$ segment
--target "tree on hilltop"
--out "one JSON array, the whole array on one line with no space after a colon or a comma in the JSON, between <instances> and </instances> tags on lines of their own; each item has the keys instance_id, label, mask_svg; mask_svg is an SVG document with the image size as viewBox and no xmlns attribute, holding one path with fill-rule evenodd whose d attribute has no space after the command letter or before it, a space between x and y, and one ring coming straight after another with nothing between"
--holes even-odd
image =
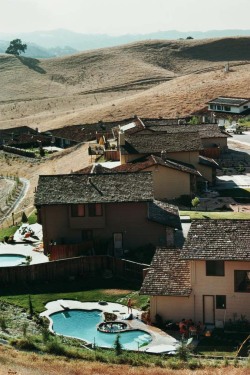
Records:
<instances>
[{"instance_id":1,"label":"tree on hilltop","mask_svg":"<svg viewBox=\"0 0 250 375\"><path fill-rule=\"evenodd\" d=\"M11 41L9 47L6 49L5 53L9 54L13 54L14 55L19 56L21 52L25 53L26 48L27 50L27 45L23 43L22 43L21 39L15 39Z\"/></svg>"}]
</instances>

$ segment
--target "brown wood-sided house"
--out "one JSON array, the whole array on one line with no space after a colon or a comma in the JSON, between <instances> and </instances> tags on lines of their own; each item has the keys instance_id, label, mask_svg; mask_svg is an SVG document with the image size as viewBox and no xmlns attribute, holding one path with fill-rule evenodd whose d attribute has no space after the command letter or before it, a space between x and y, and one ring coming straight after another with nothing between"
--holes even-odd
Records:
<instances>
[{"instance_id":1,"label":"brown wood-sided house","mask_svg":"<svg viewBox=\"0 0 250 375\"><path fill-rule=\"evenodd\" d=\"M174 229L181 229L181 224L177 207L154 200L152 175L150 171L142 173L105 173L54 175L40 176L35 197L35 204L37 208L39 220L43 227L44 246L45 252L49 251L50 242L58 244L79 245L90 242L92 248L96 248L105 242L105 251L111 255L122 254L123 249L131 249L149 244L174 246Z\"/></svg>"},{"instance_id":2,"label":"brown wood-sided house","mask_svg":"<svg viewBox=\"0 0 250 375\"><path fill-rule=\"evenodd\" d=\"M158 313L164 320L172 320L177 322L184 318L192 319L196 322L201 321L205 324L209 324L221 326L226 322L244 317L250 321L250 220L198 220L193 221L184 246L181 250L162 248L157 249L150 268L144 280L140 293L150 295L150 303L152 320Z\"/></svg>"}]
</instances>

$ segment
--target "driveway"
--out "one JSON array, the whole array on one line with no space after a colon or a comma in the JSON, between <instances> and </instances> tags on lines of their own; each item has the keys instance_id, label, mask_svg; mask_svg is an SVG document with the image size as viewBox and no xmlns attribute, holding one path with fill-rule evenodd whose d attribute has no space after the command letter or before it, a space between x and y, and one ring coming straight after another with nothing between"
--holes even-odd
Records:
<instances>
[{"instance_id":1,"label":"driveway","mask_svg":"<svg viewBox=\"0 0 250 375\"><path fill-rule=\"evenodd\" d=\"M248 174L236 175L228 175L218 176L216 179L216 190L219 189L226 189L239 188L243 188L247 189L250 188L250 173L246 173Z\"/></svg>"}]
</instances>

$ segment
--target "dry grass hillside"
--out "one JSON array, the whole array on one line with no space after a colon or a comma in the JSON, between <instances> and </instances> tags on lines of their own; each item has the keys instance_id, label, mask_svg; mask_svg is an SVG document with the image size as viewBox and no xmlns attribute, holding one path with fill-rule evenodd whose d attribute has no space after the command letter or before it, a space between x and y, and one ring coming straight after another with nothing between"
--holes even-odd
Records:
<instances>
[{"instance_id":1,"label":"dry grass hillside","mask_svg":"<svg viewBox=\"0 0 250 375\"><path fill-rule=\"evenodd\" d=\"M0 81L2 89L0 93L0 127L4 128L26 124L43 130L72 124L125 118L137 114L141 116L168 116L185 115L204 105L208 99L220 95L249 96L250 78L250 38L164 41L151 41L135 43L122 46L85 52L61 58L47 59L34 59L0 54ZM230 62L230 72L225 74L223 69L226 62Z\"/></svg>"}]
</instances>

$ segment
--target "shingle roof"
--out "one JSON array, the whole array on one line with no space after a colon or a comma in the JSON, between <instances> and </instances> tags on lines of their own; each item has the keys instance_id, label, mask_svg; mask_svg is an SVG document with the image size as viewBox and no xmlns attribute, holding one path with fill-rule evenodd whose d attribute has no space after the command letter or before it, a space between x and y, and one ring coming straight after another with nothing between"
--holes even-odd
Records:
<instances>
[{"instance_id":1,"label":"shingle roof","mask_svg":"<svg viewBox=\"0 0 250 375\"><path fill-rule=\"evenodd\" d=\"M219 126L216 124L203 124L199 125L187 125L165 126L154 126L149 129L160 132L173 133L178 133L182 132L187 133L199 132L200 137L201 139L208 138L227 138L228 136L220 130Z\"/></svg>"},{"instance_id":2,"label":"shingle roof","mask_svg":"<svg viewBox=\"0 0 250 375\"><path fill-rule=\"evenodd\" d=\"M171 152L192 151L197 151L203 149L200 138L198 132L182 133L166 133L156 132L158 133L147 134L143 134L137 133L131 136L126 138L125 146L121 146L121 152L124 154L129 154L134 153L144 154L161 153L161 151Z\"/></svg>"},{"instance_id":3,"label":"shingle roof","mask_svg":"<svg viewBox=\"0 0 250 375\"><path fill-rule=\"evenodd\" d=\"M208 102L208 104L216 104L220 105L220 104L224 105L241 106L249 102L250 100L249 98L230 97L229 97L218 97Z\"/></svg>"},{"instance_id":4,"label":"shingle roof","mask_svg":"<svg viewBox=\"0 0 250 375\"><path fill-rule=\"evenodd\" d=\"M178 125L181 123L185 123L188 119L189 117L185 118L140 118L140 119L145 126L146 128L150 127L150 128L154 126L156 127L174 125Z\"/></svg>"},{"instance_id":5,"label":"shingle roof","mask_svg":"<svg viewBox=\"0 0 250 375\"><path fill-rule=\"evenodd\" d=\"M250 220L197 220L192 222L189 232L182 251L182 259L197 259L220 260L245 260L250 261Z\"/></svg>"},{"instance_id":6,"label":"shingle roof","mask_svg":"<svg viewBox=\"0 0 250 375\"><path fill-rule=\"evenodd\" d=\"M183 172L200 176L201 175L192 165L188 165L184 163L175 161L168 159L163 159L159 157L152 155L150 155L150 156L137 159L125 164L120 165L112 169L112 171L123 172L138 172L155 165L161 165L161 166L169 168L178 170L182 172Z\"/></svg>"},{"instance_id":7,"label":"shingle roof","mask_svg":"<svg viewBox=\"0 0 250 375\"><path fill-rule=\"evenodd\" d=\"M190 271L190 266L189 261L182 260L180 256L182 251L176 250L164 248L157 249L152 261L150 268L143 282L140 292L140 294L164 296L189 296L191 292Z\"/></svg>"},{"instance_id":8,"label":"shingle roof","mask_svg":"<svg viewBox=\"0 0 250 375\"><path fill-rule=\"evenodd\" d=\"M149 203L148 212L148 220L153 221L166 226L175 228L182 229L180 218L179 214L178 207L162 202L154 200L154 201Z\"/></svg>"},{"instance_id":9,"label":"shingle roof","mask_svg":"<svg viewBox=\"0 0 250 375\"><path fill-rule=\"evenodd\" d=\"M53 136L57 138L61 138L70 140L77 143L80 142L84 142L92 140L96 138L96 134L97 132L106 133L110 133L112 128L114 127L114 123L104 123L98 122L100 123L90 124L81 124L69 126L65 126L60 128L54 129L44 132L44 134L48 134Z\"/></svg>"},{"instance_id":10,"label":"shingle roof","mask_svg":"<svg viewBox=\"0 0 250 375\"><path fill-rule=\"evenodd\" d=\"M142 173L128 173L84 174L52 175L44 175L39 177L37 191L35 195L35 205L41 205L64 204L91 203L126 202L132 202L153 201L153 184L151 171Z\"/></svg>"}]
</instances>

